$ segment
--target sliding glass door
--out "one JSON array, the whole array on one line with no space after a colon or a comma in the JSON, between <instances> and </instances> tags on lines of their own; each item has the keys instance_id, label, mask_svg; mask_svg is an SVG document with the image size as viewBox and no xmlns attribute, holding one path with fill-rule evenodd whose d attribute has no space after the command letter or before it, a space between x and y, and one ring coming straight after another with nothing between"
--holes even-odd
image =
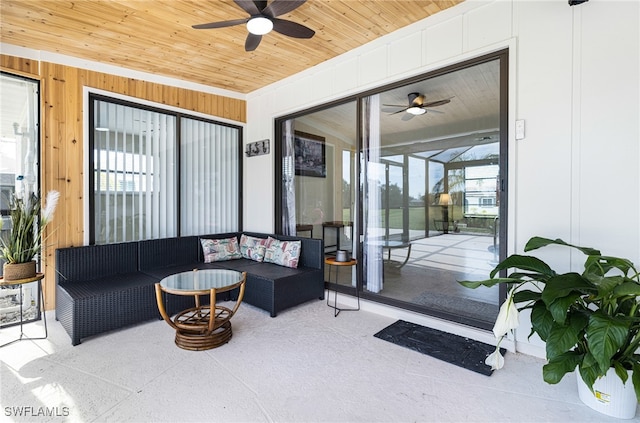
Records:
<instances>
[{"instance_id":1,"label":"sliding glass door","mask_svg":"<svg viewBox=\"0 0 640 423\"><path fill-rule=\"evenodd\" d=\"M311 236L324 239L326 255L335 254L336 249L347 249L359 262L347 280L327 281L333 287L357 287L363 298L467 324L489 328L496 317L502 296L498 287L480 292L463 288L457 280L486 278L499 259L505 256L506 226L507 102L507 53L504 51L358 96L351 101L279 120L279 138L285 142L282 166L283 185L276 187L276 192L283 192L283 220L275 224L286 233L307 233Z\"/></svg>"}]
</instances>

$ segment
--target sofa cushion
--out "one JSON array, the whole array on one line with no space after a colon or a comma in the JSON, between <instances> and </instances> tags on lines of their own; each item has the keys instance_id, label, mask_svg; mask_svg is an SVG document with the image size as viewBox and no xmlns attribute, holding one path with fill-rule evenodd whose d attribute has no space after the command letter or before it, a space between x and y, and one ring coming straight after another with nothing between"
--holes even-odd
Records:
<instances>
[{"instance_id":1,"label":"sofa cushion","mask_svg":"<svg viewBox=\"0 0 640 423\"><path fill-rule=\"evenodd\" d=\"M267 238L260 238L242 234L240 241L240 250L242 257L248 259L253 260L259 262L263 261L266 250Z\"/></svg>"},{"instance_id":2,"label":"sofa cushion","mask_svg":"<svg viewBox=\"0 0 640 423\"><path fill-rule=\"evenodd\" d=\"M180 265L182 264L187 265L198 261L201 246L197 236L187 236L185 237L177 237L147 240L138 242L139 246L139 269L143 271L154 270L159 268Z\"/></svg>"},{"instance_id":3,"label":"sofa cushion","mask_svg":"<svg viewBox=\"0 0 640 423\"><path fill-rule=\"evenodd\" d=\"M242 272L245 271L250 272L250 269L257 265L262 264L252 260L248 259L241 258L243 259L227 261L217 264L218 267ZM202 268L207 268L207 266L212 266L216 264L204 264Z\"/></svg>"},{"instance_id":4,"label":"sofa cushion","mask_svg":"<svg viewBox=\"0 0 640 423\"><path fill-rule=\"evenodd\" d=\"M149 275L138 272L132 272L132 273L112 275L104 277L87 280L82 283L67 283L63 282L59 283L59 287L65 290L74 298L89 298L98 296L105 293L117 292L142 286L147 286L152 287L157 280Z\"/></svg>"},{"instance_id":5,"label":"sofa cushion","mask_svg":"<svg viewBox=\"0 0 640 423\"><path fill-rule=\"evenodd\" d=\"M77 281L83 283L87 280L113 275L135 273L138 269L138 243L133 241L124 243L61 248L56 250L56 282L72 282Z\"/></svg>"},{"instance_id":6,"label":"sofa cushion","mask_svg":"<svg viewBox=\"0 0 640 423\"><path fill-rule=\"evenodd\" d=\"M301 249L301 241L295 241L285 240L281 241L275 238L269 237L267 243L267 247L265 253L264 262L273 263L282 266L293 268L297 268Z\"/></svg>"},{"instance_id":7,"label":"sofa cushion","mask_svg":"<svg viewBox=\"0 0 640 423\"><path fill-rule=\"evenodd\" d=\"M242 258L239 248L237 238L232 236L231 238L219 239L200 239L202 245L204 260L205 263L209 263L219 261L224 261Z\"/></svg>"},{"instance_id":8,"label":"sofa cushion","mask_svg":"<svg viewBox=\"0 0 640 423\"><path fill-rule=\"evenodd\" d=\"M264 263L257 263L256 265L246 270L249 275L254 275L265 279L276 280L289 277L303 275L310 272L311 270L307 268L293 268L277 265L276 264L263 262Z\"/></svg>"}]
</instances>

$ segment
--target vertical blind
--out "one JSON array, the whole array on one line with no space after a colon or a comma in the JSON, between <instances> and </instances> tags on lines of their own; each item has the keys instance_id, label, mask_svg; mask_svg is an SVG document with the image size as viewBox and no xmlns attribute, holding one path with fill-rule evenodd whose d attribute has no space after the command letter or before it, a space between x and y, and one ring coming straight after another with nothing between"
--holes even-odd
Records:
<instances>
[{"instance_id":1,"label":"vertical blind","mask_svg":"<svg viewBox=\"0 0 640 423\"><path fill-rule=\"evenodd\" d=\"M92 136L94 182L92 195L94 223L92 237L94 243L101 244L238 230L239 221L239 129L152 110L144 109L95 98L93 103L94 121ZM181 129L178 134L178 122Z\"/></svg>"},{"instance_id":2,"label":"vertical blind","mask_svg":"<svg viewBox=\"0 0 640 423\"><path fill-rule=\"evenodd\" d=\"M94 132L94 194L95 242L99 244L177 236L176 205L176 146L175 137L176 117L98 100L94 109L96 121Z\"/></svg>"},{"instance_id":3,"label":"vertical blind","mask_svg":"<svg viewBox=\"0 0 640 423\"><path fill-rule=\"evenodd\" d=\"M234 231L238 229L239 203L238 205L239 183L237 176L239 172L239 138L238 129L187 118L181 118L181 205L181 234L186 235L209 234Z\"/></svg>"}]
</instances>

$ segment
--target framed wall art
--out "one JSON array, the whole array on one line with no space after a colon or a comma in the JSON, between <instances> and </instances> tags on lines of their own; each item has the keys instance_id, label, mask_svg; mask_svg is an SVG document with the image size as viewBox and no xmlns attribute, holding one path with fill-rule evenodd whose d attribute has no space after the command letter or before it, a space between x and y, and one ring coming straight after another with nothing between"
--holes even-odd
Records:
<instances>
[{"instance_id":1,"label":"framed wall art","mask_svg":"<svg viewBox=\"0 0 640 423\"><path fill-rule=\"evenodd\" d=\"M325 138L311 134L295 131L294 136L295 160L295 175L326 178L326 163Z\"/></svg>"}]
</instances>

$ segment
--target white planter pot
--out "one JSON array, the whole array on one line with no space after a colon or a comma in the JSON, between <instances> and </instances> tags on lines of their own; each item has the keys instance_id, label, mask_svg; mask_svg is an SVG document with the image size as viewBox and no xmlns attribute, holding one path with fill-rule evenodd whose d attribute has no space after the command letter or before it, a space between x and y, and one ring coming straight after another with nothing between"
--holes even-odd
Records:
<instances>
[{"instance_id":1,"label":"white planter pot","mask_svg":"<svg viewBox=\"0 0 640 423\"><path fill-rule=\"evenodd\" d=\"M631 371L629 371L629 377L624 385L621 379L617 376L614 369L611 367L605 376L595 381L592 392L582 379L577 368L576 374L579 396L583 403L595 410L603 414L614 417L624 419L631 419L635 417L637 406L637 400L631 378Z\"/></svg>"}]
</instances>

